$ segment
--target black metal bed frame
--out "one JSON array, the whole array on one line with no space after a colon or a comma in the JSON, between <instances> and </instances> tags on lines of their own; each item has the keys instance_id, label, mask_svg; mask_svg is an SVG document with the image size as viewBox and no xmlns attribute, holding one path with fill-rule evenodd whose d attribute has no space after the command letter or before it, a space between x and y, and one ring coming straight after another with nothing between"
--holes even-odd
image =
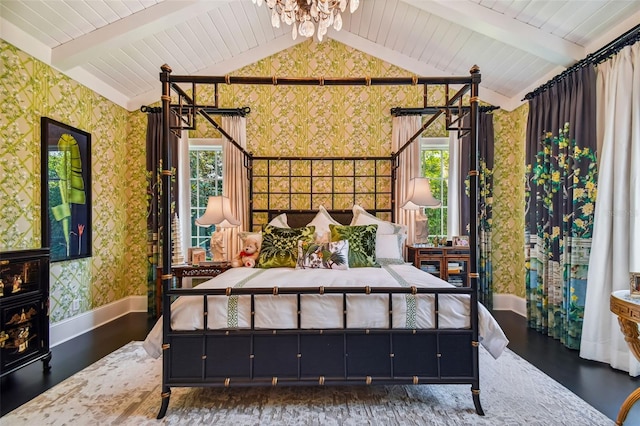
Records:
<instances>
[{"instance_id":1,"label":"black metal bed frame","mask_svg":"<svg viewBox=\"0 0 640 426\"><path fill-rule=\"evenodd\" d=\"M318 78L234 77L174 76L166 64L161 67L163 127L162 183L164 188L170 188L173 161L169 147L169 132L195 128L195 116L202 116L243 152L250 185L250 226L254 228L254 215L271 215L282 212L309 214L316 205L313 192L301 194L309 197L309 209L292 209L292 194L282 194L289 202L274 207L268 198L272 195L253 190L254 166L258 161L390 161L390 185L366 196L389 199L383 206L374 205L370 211L393 219L396 202L395 175L402 152L435 120L444 114L447 129L469 134L472 142L469 177L471 203L469 288L412 288L348 287L280 288L172 289L171 250L163 250L163 306L168 306L175 297L198 297L202 299L204 325L208 314L208 297L251 297L251 324L249 328L182 331L171 329L171 309L165 309L163 317L163 355L162 402L157 418L163 418L168 407L172 387L203 387L302 385L470 384L476 413L484 416L479 397L477 258L477 132L479 69L473 66L468 77ZM387 157L352 158L256 157L245 151L212 117L218 110L218 84L361 85L424 85L425 105L420 111L431 114L422 127L396 152ZM343 327L323 330L300 328L301 297L308 294L340 294L343 299ZM394 294L432 295L435 305L433 329L392 329L393 310L390 302ZM261 329L255 327L255 295L297 295L298 326L290 329ZM386 294L389 300L388 327L367 329L347 328L346 298L351 294ZM440 294L468 295L470 306L470 328L439 329L438 306ZM163 247L171 247L171 191L163 191L162 198ZM179 84L191 84L191 94L196 94L198 84L215 85L215 104L198 104ZM446 95L443 105L427 105L426 94L428 85L444 85ZM338 204L329 205L329 211L344 216L350 213ZM254 197L267 197L265 206L253 206ZM170 124L170 114L179 115L180 122L176 127ZM470 114L470 127L463 127L462 116ZM462 85L453 96L449 96L450 85ZM269 179L269 172L255 177ZM353 184L355 201L358 186ZM172 92L178 101L172 103ZM311 170L307 179L315 176Z\"/></svg>"}]
</instances>

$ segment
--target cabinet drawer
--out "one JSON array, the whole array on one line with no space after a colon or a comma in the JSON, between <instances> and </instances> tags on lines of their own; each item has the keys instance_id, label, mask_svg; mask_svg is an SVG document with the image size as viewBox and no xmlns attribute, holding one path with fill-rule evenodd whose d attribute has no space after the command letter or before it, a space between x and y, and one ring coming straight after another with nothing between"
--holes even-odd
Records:
<instances>
[{"instance_id":1,"label":"cabinet drawer","mask_svg":"<svg viewBox=\"0 0 640 426\"><path fill-rule=\"evenodd\" d=\"M7 301L10 299L23 296L43 290L42 274L47 270L46 265L42 259L16 260L3 259L1 262L0 275L0 299Z\"/></svg>"},{"instance_id":2,"label":"cabinet drawer","mask_svg":"<svg viewBox=\"0 0 640 426\"><path fill-rule=\"evenodd\" d=\"M48 332L46 307L40 297L24 298L3 304L0 308L0 370L4 372L11 369L15 366L36 358L48 349Z\"/></svg>"}]
</instances>

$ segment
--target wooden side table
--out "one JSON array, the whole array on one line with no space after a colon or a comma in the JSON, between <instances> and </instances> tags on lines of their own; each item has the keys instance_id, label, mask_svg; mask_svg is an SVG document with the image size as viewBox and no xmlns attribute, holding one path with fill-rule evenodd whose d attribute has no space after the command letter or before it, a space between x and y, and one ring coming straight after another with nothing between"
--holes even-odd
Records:
<instances>
[{"instance_id":1,"label":"wooden side table","mask_svg":"<svg viewBox=\"0 0 640 426\"><path fill-rule=\"evenodd\" d=\"M470 279L468 274L470 263L470 251L468 247L423 247L407 246L407 262L413 263L415 267L425 271L450 283L458 287L470 287Z\"/></svg>"},{"instance_id":2,"label":"wooden side table","mask_svg":"<svg viewBox=\"0 0 640 426\"><path fill-rule=\"evenodd\" d=\"M230 262L203 262L198 265L185 264L185 265L172 266L171 270L175 279L174 288L182 288L182 279L185 277L214 277L231 268ZM162 268L160 265L157 269L156 290L156 308L157 318L162 314Z\"/></svg>"},{"instance_id":3,"label":"wooden side table","mask_svg":"<svg viewBox=\"0 0 640 426\"><path fill-rule=\"evenodd\" d=\"M629 290L620 290L612 293L610 297L610 308L611 312L617 315L620 328L631 351L636 358L640 361L640 341L638 327L638 323L640 323L640 299L630 298L629 294ZM627 397L621 406L616 421L616 425L622 425L632 407L640 398L640 386Z\"/></svg>"}]
</instances>

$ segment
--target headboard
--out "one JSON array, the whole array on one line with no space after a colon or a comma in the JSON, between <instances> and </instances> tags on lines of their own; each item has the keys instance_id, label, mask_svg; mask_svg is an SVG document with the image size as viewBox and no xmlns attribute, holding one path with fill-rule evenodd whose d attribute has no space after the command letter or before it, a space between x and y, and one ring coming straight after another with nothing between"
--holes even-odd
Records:
<instances>
[{"instance_id":1,"label":"headboard","mask_svg":"<svg viewBox=\"0 0 640 426\"><path fill-rule=\"evenodd\" d=\"M290 227L295 228L305 226L314 219L318 211L316 210L273 210L267 213L269 222L278 215L285 213L287 217L287 222ZM349 225L353 217L353 213L352 210L327 210L333 219L344 225Z\"/></svg>"},{"instance_id":2,"label":"headboard","mask_svg":"<svg viewBox=\"0 0 640 426\"><path fill-rule=\"evenodd\" d=\"M252 157L250 171L250 183L251 229L257 231L277 215L286 213L289 226L294 227L305 226L314 218L320 206L324 207L334 219L344 224L350 224L353 215L352 208L355 203L384 220L394 221L395 190L394 179L395 174L393 157L318 158L312 157Z\"/></svg>"}]
</instances>

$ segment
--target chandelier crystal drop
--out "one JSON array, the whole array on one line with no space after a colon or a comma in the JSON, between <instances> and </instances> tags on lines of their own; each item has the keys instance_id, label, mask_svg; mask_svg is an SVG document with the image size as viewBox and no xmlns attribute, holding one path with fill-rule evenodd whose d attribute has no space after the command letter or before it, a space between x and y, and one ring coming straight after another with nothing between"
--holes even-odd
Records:
<instances>
[{"instance_id":1,"label":"chandelier crystal drop","mask_svg":"<svg viewBox=\"0 0 640 426\"><path fill-rule=\"evenodd\" d=\"M319 41L321 42L328 29L331 25L337 31L341 30L343 23L341 14L346 10L347 4L349 4L350 13L354 13L359 6L360 0L264 0L266 4L271 10L271 22L273 27L280 28L280 21L288 25L292 25L292 38L295 40L299 34L304 37L311 37L316 33ZM251 1L259 7L263 4L263 0L253 0ZM314 22L318 24L317 34Z\"/></svg>"}]
</instances>

